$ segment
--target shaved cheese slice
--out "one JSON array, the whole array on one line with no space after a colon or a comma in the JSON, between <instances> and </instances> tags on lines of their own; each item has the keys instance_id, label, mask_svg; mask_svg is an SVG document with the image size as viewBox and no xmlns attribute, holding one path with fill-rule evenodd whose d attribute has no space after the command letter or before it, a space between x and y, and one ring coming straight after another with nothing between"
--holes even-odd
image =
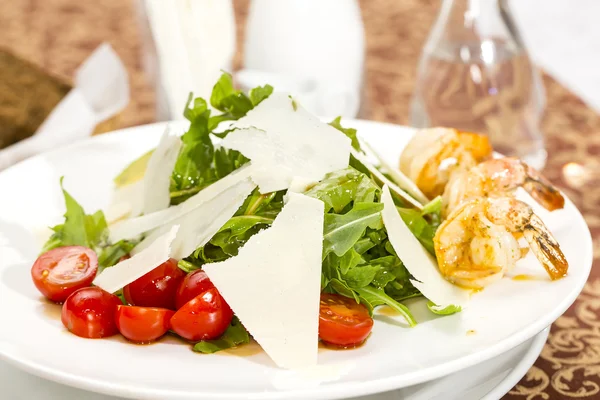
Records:
<instances>
[{"instance_id":1,"label":"shaved cheese slice","mask_svg":"<svg viewBox=\"0 0 600 400\"><path fill-rule=\"evenodd\" d=\"M189 212L183 214L166 224L155 230L132 250L132 255L144 250L153 243L155 239L174 226L180 226L178 235L172 245L172 252L171 257L179 260L188 256L195 250L207 243L236 212L241 206L245 200L256 187L250 178L246 179L233 185Z\"/></svg>"},{"instance_id":2,"label":"shaved cheese slice","mask_svg":"<svg viewBox=\"0 0 600 400\"><path fill-rule=\"evenodd\" d=\"M405 191L392 182L376 168L372 165L370 163L364 155L352 148L352 153L353 157L363 164L374 177L378 181L382 184L389 186L394 192L396 194L403 199L419 210L423 210L423 205L416 200L410 195Z\"/></svg>"},{"instance_id":3,"label":"shaved cheese slice","mask_svg":"<svg viewBox=\"0 0 600 400\"><path fill-rule=\"evenodd\" d=\"M252 192L256 188L256 184L249 179L246 179L235 186L216 197L204 206L183 217L184 221L181 221L181 231L173 245L173 257L177 259L182 259L188 256L199 247L205 245L236 212L241 207L245 200Z\"/></svg>"},{"instance_id":4,"label":"shaved cheese slice","mask_svg":"<svg viewBox=\"0 0 600 400\"><path fill-rule=\"evenodd\" d=\"M117 186L112 196L111 203L105 213L109 222L115 222L127 218L136 217L142 214L146 214L167 208L170 202L169 189L171 174L181 148L181 140L178 135L173 135L167 125L156 149L146 154L128 166L117 179ZM135 174L143 174L138 180Z\"/></svg>"},{"instance_id":5,"label":"shaved cheese slice","mask_svg":"<svg viewBox=\"0 0 600 400\"><path fill-rule=\"evenodd\" d=\"M246 180L250 177L252 170L250 164L246 164L228 175L205 188L198 193L179 205L172 207L146 215L130 219L117 223L110 228L110 239L113 243L123 239L130 239L149 231L164 225L174 225L173 221L183 216L200 207L226 190L240 182Z\"/></svg>"},{"instance_id":6,"label":"shaved cheese slice","mask_svg":"<svg viewBox=\"0 0 600 400\"><path fill-rule=\"evenodd\" d=\"M149 160L143 180L143 204L142 213L146 214L165 209L170 205L170 196L169 189L171 176L181 148L182 142L178 135L172 134L168 124L157 147L152 154Z\"/></svg>"},{"instance_id":7,"label":"shaved cheese slice","mask_svg":"<svg viewBox=\"0 0 600 400\"><path fill-rule=\"evenodd\" d=\"M318 183L312 180L298 177L293 177L288 189L288 192L303 193L307 191L310 188Z\"/></svg>"},{"instance_id":8,"label":"shaved cheese slice","mask_svg":"<svg viewBox=\"0 0 600 400\"><path fill-rule=\"evenodd\" d=\"M450 283L441 275L434 257L425 249L403 221L395 206L388 187L384 185L382 192L382 201L384 208L381 213L384 225L387 231L388 237L392 246L407 269L414 278L411 282L425 297L441 308L453 305L463 307L469 299L469 292Z\"/></svg>"},{"instance_id":9,"label":"shaved cheese slice","mask_svg":"<svg viewBox=\"0 0 600 400\"><path fill-rule=\"evenodd\" d=\"M171 246L177 234L179 227L174 225L169 231L158 237L153 241L152 246L126 260L122 261L111 267L106 269L94 279L93 284L108 292L113 293L147 273L168 260L171 256Z\"/></svg>"},{"instance_id":10,"label":"shaved cheese slice","mask_svg":"<svg viewBox=\"0 0 600 400\"><path fill-rule=\"evenodd\" d=\"M285 93L274 93L232 125L235 129L221 142L224 147L237 150L250 159L258 167L251 177L259 186L261 194L288 188L293 177L298 177L313 181L319 181L328 173L348 166L351 143L350 139L334 128L322 122L316 117L308 112Z\"/></svg>"},{"instance_id":11,"label":"shaved cheese slice","mask_svg":"<svg viewBox=\"0 0 600 400\"><path fill-rule=\"evenodd\" d=\"M123 219L128 218L134 215L138 215L141 213L143 200L143 182L141 180L130 184L116 188L112 195L111 203L105 212L105 216L110 225L111 224Z\"/></svg>"},{"instance_id":12,"label":"shaved cheese slice","mask_svg":"<svg viewBox=\"0 0 600 400\"><path fill-rule=\"evenodd\" d=\"M204 265L203 269L246 328L279 367L291 369L309 367L316 364L318 348L318 329L324 210L323 202L298 193L288 193L288 201L273 223L272 227L255 234L239 251L238 255L222 262Z\"/></svg>"},{"instance_id":13,"label":"shaved cheese slice","mask_svg":"<svg viewBox=\"0 0 600 400\"><path fill-rule=\"evenodd\" d=\"M359 138L359 141L362 147L366 148L378 161L381 167L395 180L399 187L423 204L429 203L429 199L424 195L414 182L405 175L399 170L389 165L381 155L367 142Z\"/></svg>"}]
</instances>

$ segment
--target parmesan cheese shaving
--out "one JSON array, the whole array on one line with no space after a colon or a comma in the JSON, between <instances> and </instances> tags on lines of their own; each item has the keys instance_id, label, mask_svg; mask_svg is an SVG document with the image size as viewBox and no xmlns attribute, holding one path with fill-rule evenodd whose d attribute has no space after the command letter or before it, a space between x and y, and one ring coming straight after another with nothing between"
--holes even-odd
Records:
<instances>
[{"instance_id":1,"label":"parmesan cheese shaving","mask_svg":"<svg viewBox=\"0 0 600 400\"><path fill-rule=\"evenodd\" d=\"M348 166L351 143L350 139L334 128L322 122L303 108L294 100L285 93L273 93L245 116L231 126L236 129L221 142L224 147L237 150L250 159L257 168L251 178L258 184L261 193L287 189L294 177L301 178L312 181L319 181L328 173Z\"/></svg>"},{"instance_id":2,"label":"parmesan cheese shaving","mask_svg":"<svg viewBox=\"0 0 600 400\"><path fill-rule=\"evenodd\" d=\"M257 187L250 179L246 178L221 192L207 201L189 211L178 216L174 219L153 231L131 251L133 255L144 250L153 243L155 239L174 226L180 226L178 235L172 245L173 250L171 257L179 260L188 256L197 248L206 244L235 213L247 197Z\"/></svg>"},{"instance_id":3,"label":"parmesan cheese shaving","mask_svg":"<svg viewBox=\"0 0 600 400\"><path fill-rule=\"evenodd\" d=\"M203 269L249 332L279 367L291 369L310 367L317 364L322 243L323 235L324 206L321 201L301 194L288 193L288 201L273 223L272 227L253 235L239 251L238 255L222 262L204 265Z\"/></svg>"},{"instance_id":4,"label":"parmesan cheese shaving","mask_svg":"<svg viewBox=\"0 0 600 400\"><path fill-rule=\"evenodd\" d=\"M116 264L112 267L104 269L104 271L94 279L93 284L108 292L113 293L154 269L171 258L171 246L178 232L179 226L173 226L165 233L156 238L153 242L151 246L129 258Z\"/></svg>"},{"instance_id":5,"label":"parmesan cheese shaving","mask_svg":"<svg viewBox=\"0 0 600 400\"><path fill-rule=\"evenodd\" d=\"M178 135L172 134L168 125L161 138L157 147L152 154L149 160L143 180L143 204L142 213L146 214L165 209L169 207L170 201L169 189L171 176L181 148L182 142Z\"/></svg>"},{"instance_id":6,"label":"parmesan cheese shaving","mask_svg":"<svg viewBox=\"0 0 600 400\"><path fill-rule=\"evenodd\" d=\"M172 207L146 215L122 221L116 224L110 228L110 241L116 242L122 239L129 239L134 238L141 234L149 231L164 225L173 226L175 220L179 219L194 210L202 206L236 184L248 178L252 172L251 165L247 164L229 174L225 177L215 182L184 202L176 206Z\"/></svg>"},{"instance_id":7,"label":"parmesan cheese shaving","mask_svg":"<svg viewBox=\"0 0 600 400\"><path fill-rule=\"evenodd\" d=\"M434 257L425 249L403 221L393 201L388 186L384 185L382 192L382 201L384 208L381 213L390 243L407 269L414 278L411 282L422 294L440 308L444 308L451 305L463 307L467 303L470 293L450 283L441 275Z\"/></svg>"}]
</instances>

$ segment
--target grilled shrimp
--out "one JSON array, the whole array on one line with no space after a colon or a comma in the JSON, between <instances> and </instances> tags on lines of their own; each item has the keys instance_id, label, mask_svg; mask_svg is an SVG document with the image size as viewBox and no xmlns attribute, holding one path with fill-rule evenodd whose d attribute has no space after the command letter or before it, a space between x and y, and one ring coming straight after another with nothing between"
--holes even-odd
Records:
<instances>
[{"instance_id":1,"label":"grilled shrimp","mask_svg":"<svg viewBox=\"0 0 600 400\"><path fill-rule=\"evenodd\" d=\"M459 131L455 129L445 128L432 128L418 131L402 152L399 164L400 170L412 180L427 197L431 198L441 195L453 172L459 170L465 170L492 156L492 148L486 135Z\"/></svg>"},{"instance_id":2,"label":"grilled shrimp","mask_svg":"<svg viewBox=\"0 0 600 400\"><path fill-rule=\"evenodd\" d=\"M522 187L541 205L549 211L564 208L564 197L552 184L537 171L518 159L514 158L499 158L485 161L465 171L459 171L452 175L443 193L443 214L446 215L464 201L479 197L502 197L511 196L518 187Z\"/></svg>"},{"instance_id":3,"label":"grilled shrimp","mask_svg":"<svg viewBox=\"0 0 600 400\"><path fill-rule=\"evenodd\" d=\"M523 254L514 235L520 233L524 236L531 250L553 280L561 278L567 273L568 263L557 242L540 219L526 203L510 197L501 198L476 198L464 202L451 212L447 219L440 225L434 238L434 246L440 271L445 278L453 283L464 287L478 289L498 280L513 268Z\"/></svg>"}]
</instances>

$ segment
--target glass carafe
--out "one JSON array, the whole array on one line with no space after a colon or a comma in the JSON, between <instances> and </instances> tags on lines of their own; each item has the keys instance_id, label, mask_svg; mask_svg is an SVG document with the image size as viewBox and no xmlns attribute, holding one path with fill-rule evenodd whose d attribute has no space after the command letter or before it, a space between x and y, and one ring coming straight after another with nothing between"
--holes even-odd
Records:
<instances>
[{"instance_id":1,"label":"glass carafe","mask_svg":"<svg viewBox=\"0 0 600 400\"><path fill-rule=\"evenodd\" d=\"M417 80L411 106L410 124L420 128L436 126L454 127L461 130L488 134L496 151L506 155L520 157L536 168L543 168L546 158L543 137L539 125L545 104L543 86L537 70L531 63L515 25L506 0L443 0L439 14L426 43L419 63Z\"/></svg>"}]
</instances>

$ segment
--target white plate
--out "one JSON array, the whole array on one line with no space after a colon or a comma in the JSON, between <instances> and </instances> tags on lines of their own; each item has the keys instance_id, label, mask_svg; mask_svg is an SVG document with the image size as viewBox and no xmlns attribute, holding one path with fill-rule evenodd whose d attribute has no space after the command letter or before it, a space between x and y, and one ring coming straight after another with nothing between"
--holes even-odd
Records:
<instances>
[{"instance_id":1,"label":"white plate","mask_svg":"<svg viewBox=\"0 0 600 400\"><path fill-rule=\"evenodd\" d=\"M512 388L526 373L538 357L547 339L549 327L533 338L497 357L445 377L394 391L361 397L353 400L498 400ZM66 400L119 400L124 399L105 395L96 394L73 388L37 377L17 369L0 360L0 385L4 390L3 395L14 400L26 400L30 399L47 400L55 399Z\"/></svg>"},{"instance_id":2,"label":"white plate","mask_svg":"<svg viewBox=\"0 0 600 400\"><path fill-rule=\"evenodd\" d=\"M357 398L354 400L490 400L499 400L520 381L539 356L550 332L548 327L533 338L518 346L492 359L441 378L394 391Z\"/></svg>"},{"instance_id":3,"label":"white plate","mask_svg":"<svg viewBox=\"0 0 600 400\"><path fill-rule=\"evenodd\" d=\"M48 315L48 308L30 281L29 268L47 234L43 228L61 222L64 206L57 180L65 174L65 186L90 212L108 205L112 179L128 162L155 146L165 125L157 124L128 129L116 134L105 135L30 159L0 174L0 313L5 318L0 333L0 354L9 361L34 374L66 384L94 391L127 397L183 399L302 398L329 399L363 395L396 389L438 378L492 358L528 340L558 318L576 298L588 276L592 259L591 237L583 218L569 200L564 210L542 215L561 244L571 265L568 277L550 283L541 267L532 258L525 258L514 273L536 275L539 279L527 281L504 280L473 296L468 309L449 317L435 317L427 311L422 301L412 305L416 317L421 323L414 329L404 328L399 320L386 316L377 317L372 336L363 347L350 351L321 350L319 364L332 367L315 378L305 379L293 373L277 369L263 352L238 358L226 353L206 356L193 353L188 346L168 341L149 346L134 346L117 339L97 340L81 339L65 331L56 315ZM346 125L355 126L391 163L396 164L402 147L413 130L393 125L350 120Z\"/></svg>"}]
</instances>

